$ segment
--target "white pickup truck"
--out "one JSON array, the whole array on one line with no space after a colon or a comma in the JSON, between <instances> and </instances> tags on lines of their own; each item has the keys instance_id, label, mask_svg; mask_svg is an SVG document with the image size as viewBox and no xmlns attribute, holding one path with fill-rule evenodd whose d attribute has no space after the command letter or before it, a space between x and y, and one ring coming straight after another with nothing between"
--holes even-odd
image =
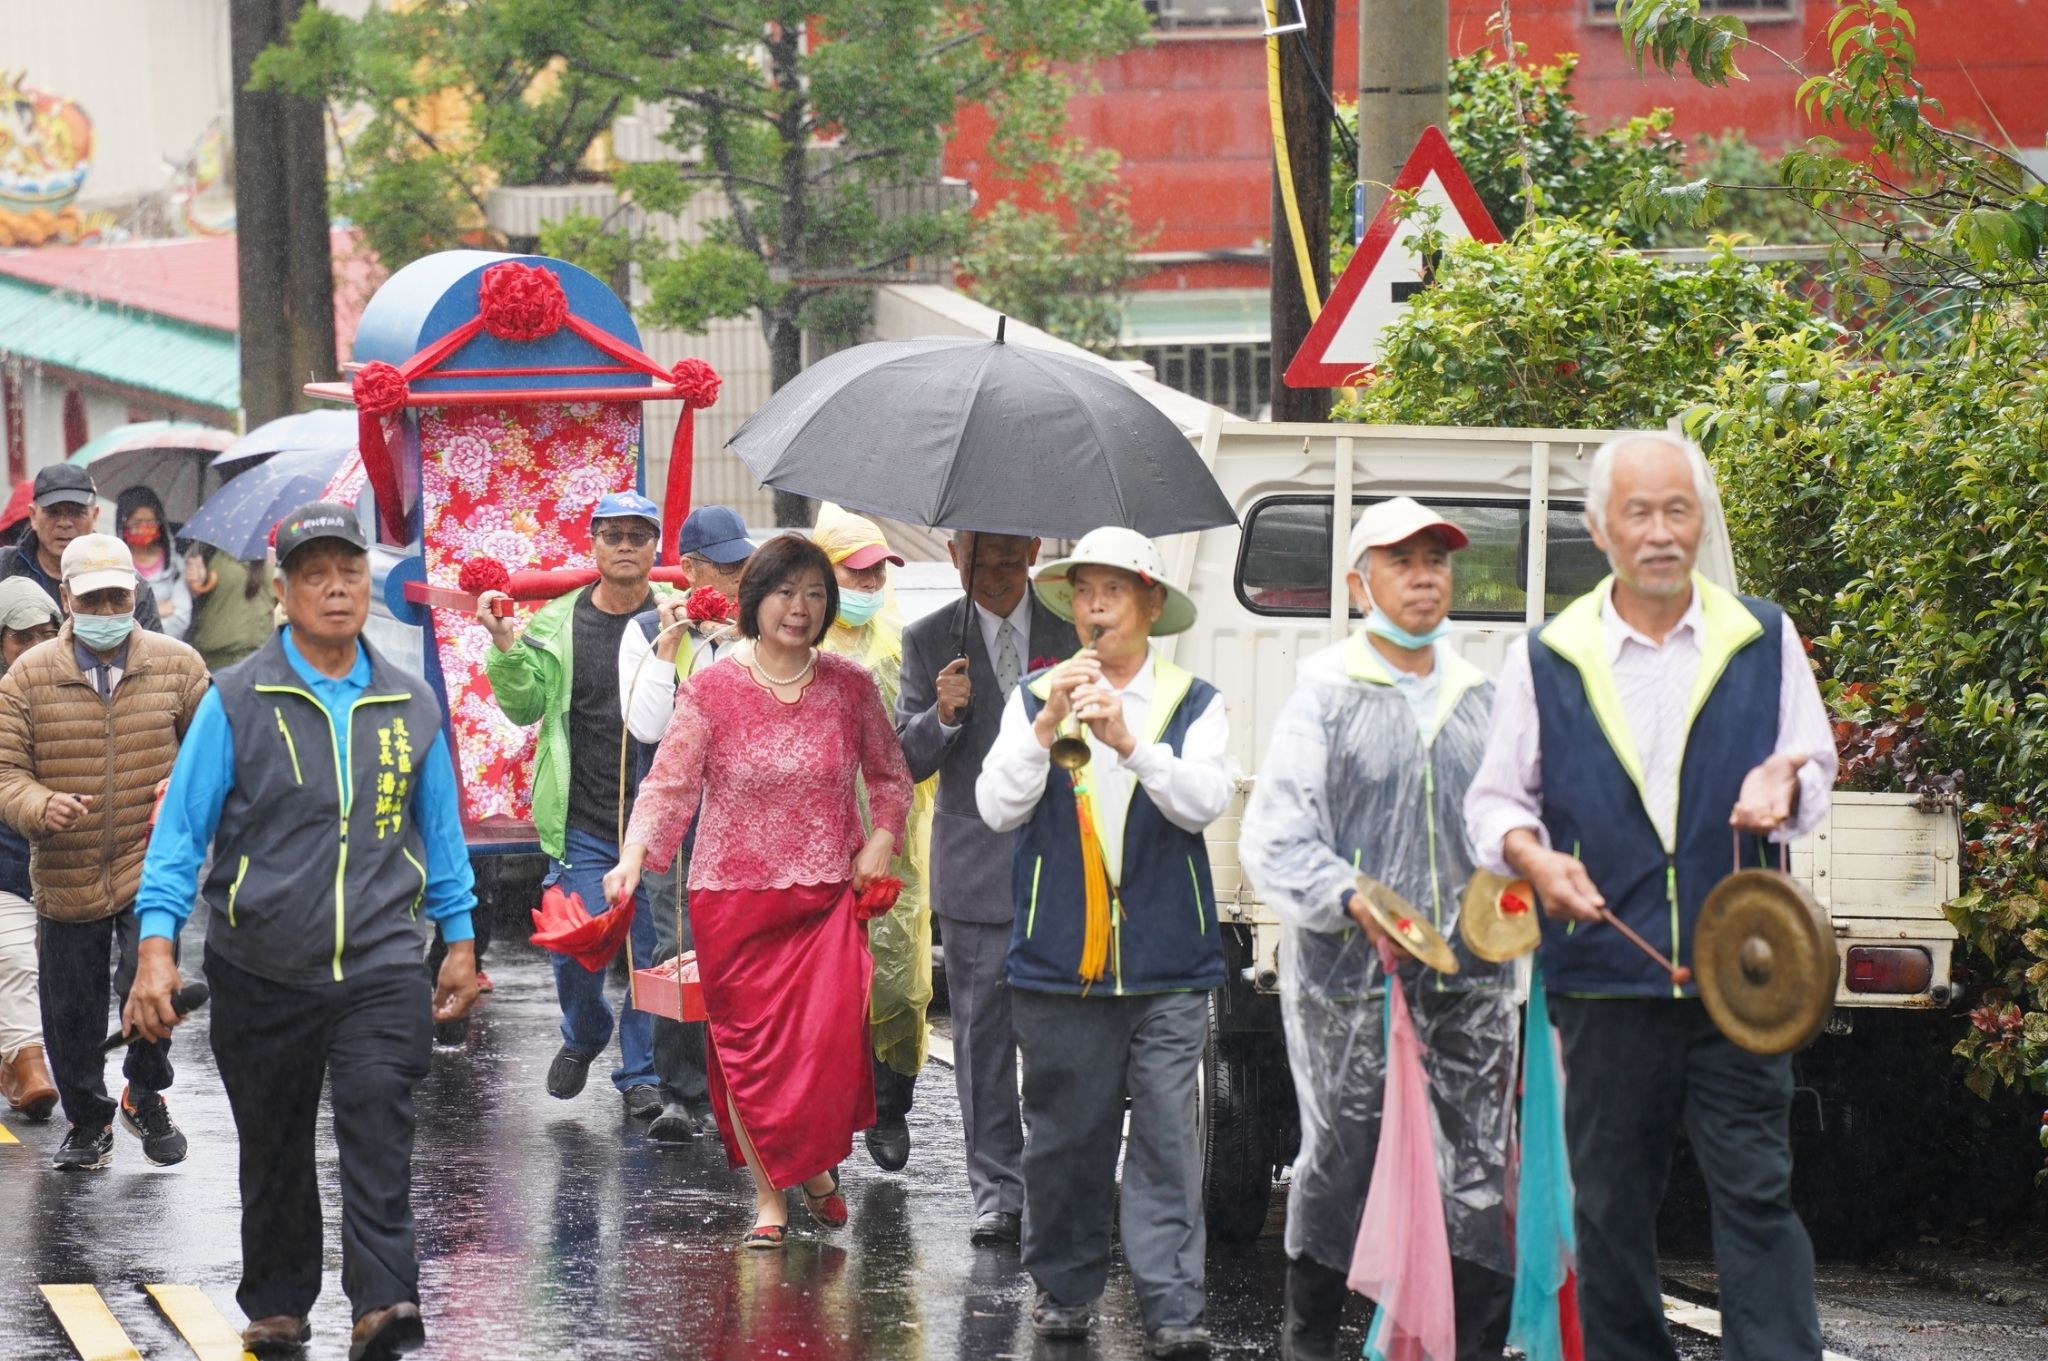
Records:
<instances>
[{"instance_id":1,"label":"white pickup truck","mask_svg":"<svg viewBox=\"0 0 2048 1361\"><path fill-rule=\"evenodd\" d=\"M1604 432L1334 425L1238 424L1212 419L1202 438L1202 454L1240 517L1241 527L1184 536L1168 544L1169 571L1199 606L1199 623L1170 643L1176 661L1217 685L1228 705L1236 757L1245 776L1237 805L1208 832L1232 981L1217 996L1203 1106L1210 1230L1224 1240L1252 1237L1267 1216L1275 1178L1291 1159L1297 1140L1292 1087L1279 1034L1277 921L1237 869L1237 819L1301 660L1356 626L1345 588L1344 542L1357 511L1379 498L1414 495L1461 524L1472 542L1456 561L1452 617L1458 650L1488 672L1497 671L1509 641L1597 583L1608 571L1581 518L1587 471ZM1941 910L1958 892L1958 822L1954 808L1924 806L1909 795L1841 792L1812 838L1793 847L1791 870L1830 913L1844 963L1829 1035L1816 1045L1853 1044L1854 1008L1939 1010L1949 1004L1951 951L1957 936ZM1698 568L1718 585L1736 587L1733 558L1717 507L1703 541Z\"/></svg>"}]
</instances>

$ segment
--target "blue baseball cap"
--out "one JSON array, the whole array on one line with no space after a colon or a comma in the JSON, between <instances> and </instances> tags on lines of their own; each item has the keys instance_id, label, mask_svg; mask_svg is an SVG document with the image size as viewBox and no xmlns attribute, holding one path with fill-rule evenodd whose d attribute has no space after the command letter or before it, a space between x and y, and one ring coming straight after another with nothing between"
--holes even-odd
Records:
<instances>
[{"instance_id":1,"label":"blue baseball cap","mask_svg":"<svg viewBox=\"0 0 2048 1361\"><path fill-rule=\"evenodd\" d=\"M756 545L746 534L743 519L734 509L722 505L707 505L692 510L680 528L677 544L677 558L699 555L722 566L744 561L754 553Z\"/></svg>"},{"instance_id":2,"label":"blue baseball cap","mask_svg":"<svg viewBox=\"0 0 2048 1361\"><path fill-rule=\"evenodd\" d=\"M658 531L660 527L660 510L652 500L636 492L627 491L607 493L597 503L591 515L591 521L619 518L641 518L653 524Z\"/></svg>"}]
</instances>

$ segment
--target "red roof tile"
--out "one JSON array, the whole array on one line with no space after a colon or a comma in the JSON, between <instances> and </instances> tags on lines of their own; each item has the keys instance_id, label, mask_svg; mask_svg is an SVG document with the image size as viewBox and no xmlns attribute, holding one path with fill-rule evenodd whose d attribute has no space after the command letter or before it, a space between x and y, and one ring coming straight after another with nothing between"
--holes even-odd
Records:
<instances>
[{"instance_id":1,"label":"red roof tile","mask_svg":"<svg viewBox=\"0 0 2048 1361\"><path fill-rule=\"evenodd\" d=\"M231 333L238 329L238 287L235 236L229 235L0 251L0 273L83 297ZM336 328L339 355L346 360L363 307L383 273L372 258L357 250L357 233L338 229L332 233L336 283Z\"/></svg>"}]
</instances>

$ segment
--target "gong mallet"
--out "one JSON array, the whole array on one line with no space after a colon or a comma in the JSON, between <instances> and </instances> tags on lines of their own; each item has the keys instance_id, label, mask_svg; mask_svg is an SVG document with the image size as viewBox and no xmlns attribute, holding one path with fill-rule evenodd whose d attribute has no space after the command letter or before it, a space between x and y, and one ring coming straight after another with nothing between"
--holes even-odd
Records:
<instances>
[{"instance_id":1,"label":"gong mallet","mask_svg":"<svg viewBox=\"0 0 2048 1361\"><path fill-rule=\"evenodd\" d=\"M210 995L208 985L202 981L194 981L182 987L171 998L173 1009L182 1018L206 1003ZM141 1042L142 1036L120 1030L108 1036L99 1048L102 1055L110 1054L133 1043Z\"/></svg>"},{"instance_id":2,"label":"gong mallet","mask_svg":"<svg viewBox=\"0 0 2048 1361\"><path fill-rule=\"evenodd\" d=\"M1599 910L1601 919L1611 926L1669 975L1674 986L1683 987L1689 985L1693 979L1693 970L1686 966L1673 964L1644 938L1603 905Z\"/></svg>"}]
</instances>

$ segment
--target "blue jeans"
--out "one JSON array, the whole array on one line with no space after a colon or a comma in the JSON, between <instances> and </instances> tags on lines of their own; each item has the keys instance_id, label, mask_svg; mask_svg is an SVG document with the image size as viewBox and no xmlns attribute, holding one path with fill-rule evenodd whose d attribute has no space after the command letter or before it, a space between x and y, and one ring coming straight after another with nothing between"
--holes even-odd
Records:
<instances>
[{"instance_id":1,"label":"blue jeans","mask_svg":"<svg viewBox=\"0 0 2048 1361\"><path fill-rule=\"evenodd\" d=\"M566 955L550 954L563 1019L560 1027L563 1043L578 1054L602 1054L611 1039L615 1018L605 989L608 970L594 974ZM601 880L619 861L618 847L610 840L570 827L565 839L566 860L551 860L546 886L556 885L581 898L586 910L595 916L607 911ZM621 1093L637 1086L658 1084L652 1050L653 1016L622 1003L618 1025L621 1060L611 1079ZM645 967L655 959L655 925L643 891L636 891L628 946L629 966Z\"/></svg>"}]
</instances>

